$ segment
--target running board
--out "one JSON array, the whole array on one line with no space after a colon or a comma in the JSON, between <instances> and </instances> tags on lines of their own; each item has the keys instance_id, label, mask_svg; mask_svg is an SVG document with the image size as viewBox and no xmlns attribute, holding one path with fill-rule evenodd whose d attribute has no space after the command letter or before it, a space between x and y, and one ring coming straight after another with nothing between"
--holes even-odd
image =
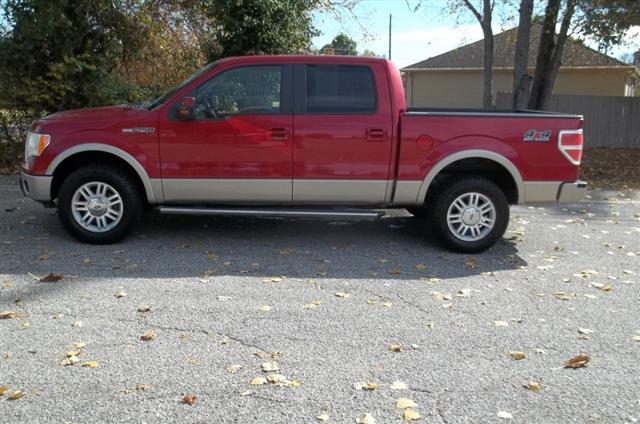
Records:
<instances>
[{"instance_id":1,"label":"running board","mask_svg":"<svg viewBox=\"0 0 640 424\"><path fill-rule=\"evenodd\" d=\"M255 208L230 208L208 207L187 207L159 206L155 209L163 214L186 215L212 215L235 216L303 217L322 217L367 218L369 219L381 217L385 212L371 210L347 209L304 209L282 208L271 209Z\"/></svg>"}]
</instances>

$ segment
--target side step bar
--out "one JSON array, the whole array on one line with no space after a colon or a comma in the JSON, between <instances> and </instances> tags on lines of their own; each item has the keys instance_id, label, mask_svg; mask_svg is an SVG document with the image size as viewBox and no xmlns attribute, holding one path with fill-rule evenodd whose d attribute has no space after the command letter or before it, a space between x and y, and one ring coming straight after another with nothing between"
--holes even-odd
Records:
<instances>
[{"instance_id":1,"label":"side step bar","mask_svg":"<svg viewBox=\"0 0 640 424\"><path fill-rule=\"evenodd\" d=\"M186 215L212 215L235 216L301 217L322 217L366 218L370 219L382 216L384 212L362 209L312 209L276 208L272 209L260 208L223 208L215 207L159 206L155 209L163 214Z\"/></svg>"}]
</instances>

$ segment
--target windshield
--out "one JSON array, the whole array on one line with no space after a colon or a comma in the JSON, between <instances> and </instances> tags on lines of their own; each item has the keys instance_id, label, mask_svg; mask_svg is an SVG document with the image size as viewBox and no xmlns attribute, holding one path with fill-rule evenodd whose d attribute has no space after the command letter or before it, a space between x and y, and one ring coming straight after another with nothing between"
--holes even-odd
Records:
<instances>
[{"instance_id":1,"label":"windshield","mask_svg":"<svg viewBox=\"0 0 640 424\"><path fill-rule=\"evenodd\" d=\"M213 68L218 62L212 62L203 67L196 72L188 78L175 87L171 89L166 92L161 96L150 102L146 102L142 104L142 107L151 110L159 106L175 95L176 93L196 79Z\"/></svg>"}]
</instances>

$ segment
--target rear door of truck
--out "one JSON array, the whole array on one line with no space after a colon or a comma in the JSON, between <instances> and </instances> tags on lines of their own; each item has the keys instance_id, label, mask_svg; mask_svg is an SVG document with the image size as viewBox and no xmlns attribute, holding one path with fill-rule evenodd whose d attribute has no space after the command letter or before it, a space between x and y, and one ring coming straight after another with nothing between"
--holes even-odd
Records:
<instances>
[{"instance_id":1,"label":"rear door of truck","mask_svg":"<svg viewBox=\"0 0 640 424\"><path fill-rule=\"evenodd\" d=\"M390 177L390 164L392 148L392 121L390 94L384 66L381 62L361 62L328 64L324 63L308 63L295 65L294 90L293 203L362 204L380 204L384 202Z\"/></svg>"}]
</instances>

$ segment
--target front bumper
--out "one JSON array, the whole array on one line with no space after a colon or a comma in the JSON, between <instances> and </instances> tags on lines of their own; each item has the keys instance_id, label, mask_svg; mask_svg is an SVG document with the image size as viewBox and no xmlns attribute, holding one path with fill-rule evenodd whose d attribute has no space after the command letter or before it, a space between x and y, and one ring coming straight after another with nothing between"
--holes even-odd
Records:
<instances>
[{"instance_id":1,"label":"front bumper","mask_svg":"<svg viewBox=\"0 0 640 424\"><path fill-rule=\"evenodd\" d=\"M20 186L24 195L39 202L45 203L49 203L52 201L51 194L51 188L53 177L51 176L42 176L32 175L22 171L20 179Z\"/></svg>"},{"instance_id":2,"label":"front bumper","mask_svg":"<svg viewBox=\"0 0 640 424\"><path fill-rule=\"evenodd\" d=\"M558 191L558 202L577 202L583 199L586 193L587 187L587 182L579 180L571 183L562 183Z\"/></svg>"}]
</instances>

